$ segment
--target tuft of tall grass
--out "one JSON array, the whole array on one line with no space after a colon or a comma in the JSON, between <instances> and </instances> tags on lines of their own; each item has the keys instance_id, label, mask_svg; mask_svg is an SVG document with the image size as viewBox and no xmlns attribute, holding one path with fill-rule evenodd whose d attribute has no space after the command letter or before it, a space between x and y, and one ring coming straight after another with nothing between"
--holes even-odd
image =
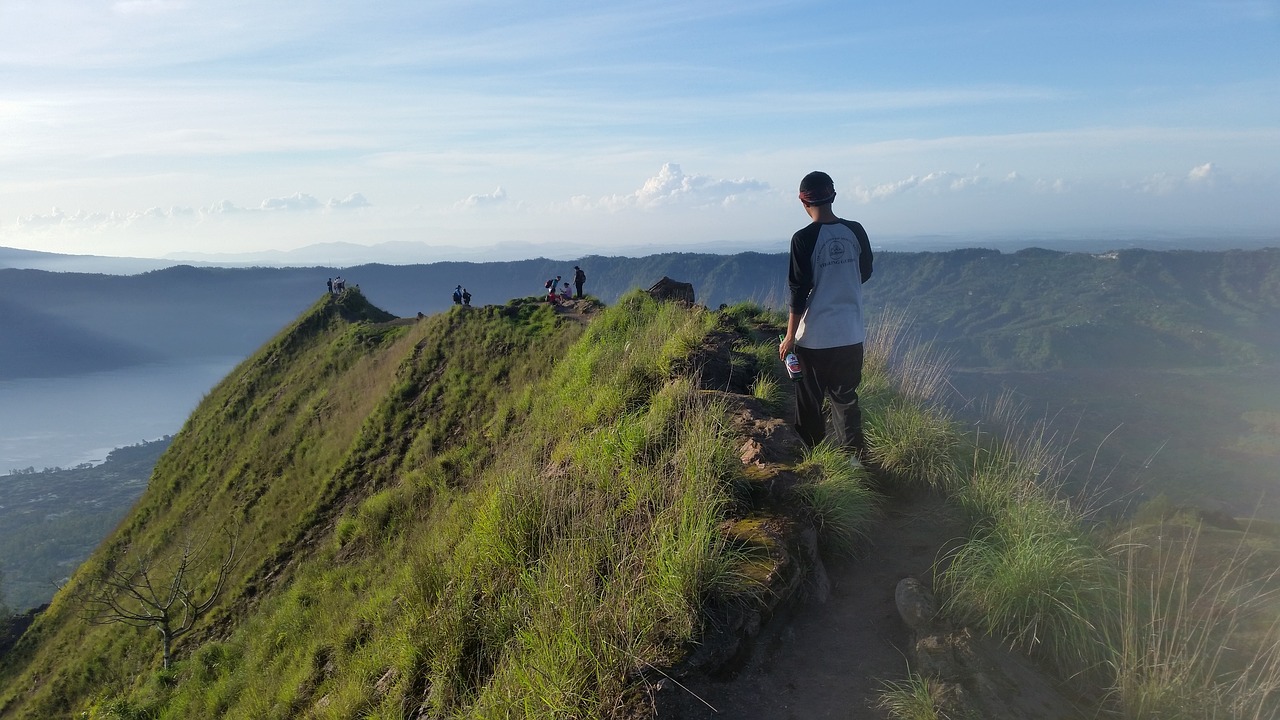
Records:
<instances>
[{"instance_id":1,"label":"tuft of tall grass","mask_svg":"<svg viewBox=\"0 0 1280 720\"><path fill-rule=\"evenodd\" d=\"M836 552L850 554L856 550L877 516L878 505L876 493L867 486L865 469L854 466L849 455L827 443L822 443L807 451L797 470L814 475L816 479L796 485L795 491L803 500L815 519L822 540Z\"/></svg>"},{"instance_id":2,"label":"tuft of tall grass","mask_svg":"<svg viewBox=\"0 0 1280 720\"><path fill-rule=\"evenodd\" d=\"M957 468L957 452L960 446L960 439L955 425L940 407L925 407L903 399L894 399L881 409L868 412L865 430L872 459L884 470L917 480L934 487L946 488L954 485Z\"/></svg>"},{"instance_id":3,"label":"tuft of tall grass","mask_svg":"<svg viewBox=\"0 0 1280 720\"><path fill-rule=\"evenodd\" d=\"M1062 438L1051 436L1046 422L1027 422L1025 409L1008 393L983 408L984 420L972 441L960 437L936 402L948 388L939 364L911 340L905 313L891 312L874 324L868 340L863 395L870 409L868 436L875 456L885 467L929 478L968 511L973 527L970 538L938 563L936 581L946 614L1048 660L1091 692L1110 688L1106 708L1126 718L1225 718L1245 720L1280 717L1280 586L1275 559L1255 558L1248 538L1238 540L1239 553L1225 558L1195 549L1197 534L1167 526L1153 531L1156 540L1136 540L1132 530L1114 554L1090 523L1086 502L1070 502L1061 495L1062 480L1072 464ZM887 693L882 708L898 717L937 717L923 679L912 678Z\"/></svg>"},{"instance_id":4,"label":"tuft of tall grass","mask_svg":"<svg viewBox=\"0 0 1280 720\"><path fill-rule=\"evenodd\" d=\"M910 317L904 309L890 308L879 314L871 325L864 347L864 372L873 382L868 391L875 391L883 387L874 381L879 378L891 385L894 394L926 407L937 405L949 389L948 379L952 364L950 358L935 351L914 336Z\"/></svg>"},{"instance_id":5,"label":"tuft of tall grass","mask_svg":"<svg viewBox=\"0 0 1280 720\"><path fill-rule=\"evenodd\" d=\"M907 679L901 681L884 683L875 706L882 710L893 720L969 720L969 718L956 717L940 708L939 687L936 681L916 673L910 673Z\"/></svg>"},{"instance_id":6,"label":"tuft of tall grass","mask_svg":"<svg viewBox=\"0 0 1280 720\"><path fill-rule=\"evenodd\" d=\"M946 614L1006 640L1014 646L1050 659L1069 674L1097 668L1106 658L1105 634L1113 627L1115 572L1107 557L1082 538L1048 528L1008 521L993 526L967 541L947 558L947 567L939 579Z\"/></svg>"},{"instance_id":7,"label":"tuft of tall grass","mask_svg":"<svg viewBox=\"0 0 1280 720\"><path fill-rule=\"evenodd\" d=\"M786 392L774 376L763 373L757 376L751 387L752 396L756 398L766 410L776 414L782 412L787 396Z\"/></svg>"},{"instance_id":8,"label":"tuft of tall grass","mask_svg":"<svg viewBox=\"0 0 1280 720\"><path fill-rule=\"evenodd\" d=\"M1280 716L1280 621L1277 574L1273 561L1269 572L1261 572L1244 540L1231 549L1202 547L1203 527L1171 523L1131 532L1119 551L1126 570L1121 592L1122 619L1113 643L1111 700L1124 717L1145 720L1159 718L1229 718L1233 720L1258 720Z\"/></svg>"},{"instance_id":9,"label":"tuft of tall grass","mask_svg":"<svg viewBox=\"0 0 1280 720\"><path fill-rule=\"evenodd\" d=\"M958 429L944 405L951 363L914 338L909 317L904 310L888 309L880 314L871 325L864 348L863 384L859 392L864 409L865 429L871 456L881 468L902 477L911 478L937 488L950 488L956 481L957 454L960 444Z\"/></svg>"},{"instance_id":10,"label":"tuft of tall grass","mask_svg":"<svg viewBox=\"0 0 1280 720\"><path fill-rule=\"evenodd\" d=\"M970 515L976 529L972 537L946 557L938 583L948 613L1033 654L1049 659L1063 672L1095 681L1110 656L1106 638L1119 624L1115 589L1121 573L1098 541L1090 535L1083 511L1058 493L1062 452L1034 429L1023 435L1011 424L1002 437L979 436L972 447L970 467L956 474L950 493Z\"/></svg>"}]
</instances>

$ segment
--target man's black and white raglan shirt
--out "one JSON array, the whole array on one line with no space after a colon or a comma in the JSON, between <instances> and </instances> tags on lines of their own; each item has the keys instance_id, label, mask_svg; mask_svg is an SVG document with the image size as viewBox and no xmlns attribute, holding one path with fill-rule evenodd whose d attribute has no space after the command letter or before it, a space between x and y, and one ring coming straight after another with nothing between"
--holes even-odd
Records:
<instances>
[{"instance_id":1,"label":"man's black and white raglan shirt","mask_svg":"<svg viewBox=\"0 0 1280 720\"><path fill-rule=\"evenodd\" d=\"M866 332L863 318L861 285L872 275L872 252L866 232L858 222L845 220L829 223L812 223L799 231L792 238L788 281L791 294L791 312L801 316L796 335L796 344L803 348L818 349L854 345L865 341Z\"/></svg>"}]
</instances>

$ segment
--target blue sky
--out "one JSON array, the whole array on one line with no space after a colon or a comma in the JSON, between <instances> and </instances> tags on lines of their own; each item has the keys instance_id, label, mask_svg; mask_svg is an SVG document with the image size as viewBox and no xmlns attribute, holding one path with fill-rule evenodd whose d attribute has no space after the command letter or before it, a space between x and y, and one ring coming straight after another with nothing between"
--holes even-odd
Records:
<instances>
[{"instance_id":1,"label":"blue sky","mask_svg":"<svg viewBox=\"0 0 1280 720\"><path fill-rule=\"evenodd\" d=\"M921 235L1135 237L1164 234L1280 233L1280 2L1253 0L1130 2L647 2L243 2L239 0L3 0L0 4L0 245L58 252L150 256L181 252L239 253L338 241L365 244L404 241L469 248L511 242L575 242L600 251L638 243L784 242L807 220L795 198L799 177L816 168L836 178L838 214L863 221L876 242Z\"/></svg>"}]
</instances>

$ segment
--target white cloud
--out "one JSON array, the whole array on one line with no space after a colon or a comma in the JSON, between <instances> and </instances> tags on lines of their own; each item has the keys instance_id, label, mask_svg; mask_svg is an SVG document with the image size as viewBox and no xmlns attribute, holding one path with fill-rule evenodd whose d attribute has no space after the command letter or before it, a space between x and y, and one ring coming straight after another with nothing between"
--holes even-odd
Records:
<instances>
[{"instance_id":1,"label":"white cloud","mask_svg":"<svg viewBox=\"0 0 1280 720\"><path fill-rule=\"evenodd\" d=\"M1070 182L1062 178L1058 178L1050 180L1041 178L1035 181L1033 185L1034 190L1039 193L1050 194L1064 194L1071 190Z\"/></svg>"},{"instance_id":2,"label":"white cloud","mask_svg":"<svg viewBox=\"0 0 1280 720\"><path fill-rule=\"evenodd\" d=\"M1161 172L1150 175L1132 187L1138 191L1143 193L1162 196L1197 187L1210 187L1214 185L1220 176L1215 165L1212 161L1191 168L1183 177Z\"/></svg>"},{"instance_id":3,"label":"white cloud","mask_svg":"<svg viewBox=\"0 0 1280 720\"><path fill-rule=\"evenodd\" d=\"M473 194L456 204L457 207L470 208L496 205L505 202L507 198L507 194L503 187L499 186L493 192L486 194Z\"/></svg>"},{"instance_id":4,"label":"white cloud","mask_svg":"<svg viewBox=\"0 0 1280 720\"><path fill-rule=\"evenodd\" d=\"M926 190L936 193L944 191L961 192L988 185L990 181L989 177L978 175L963 175L948 171L935 171L923 176L912 175L906 178L895 181L883 183L871 187L857 186L851 192L858 202L867 203L918 190Z\"/></svg>"},{"instance_id":5,"label":"white cloud","mask_svg":"<svg viewBox=\"0 0 1280 720\"><path fill-rule=\"evenodd\" d=\"M352 193L342 200L334 199L330 199L326 205L328 209L338 210L345 209L355 209L369 207L372 205L362 193Z\"/></svg>"},{"instance_id":6,"label":"white cloud","mask_svg":"<svg viewBox=\"0 0 1280 720\"><path fill-rule=\"evenodd\" d=\"M1209 162L1195 167L1190 170L1187 176L1188 182L1195 183L1211 183L1215 177L1216 169L1213 163Z\"/></svg>"},{"instance_id":7,"label":"white cloud","mask_svg":"<svg viewBox=\"0 0 1280 720\"><path fill-rule=\"evenodd\" d=\"M255 208L241 208L230 200L223 200L206 207L173 206L168 208L154 207L139 211L91 211L79 210L69 213L55 206L47 213L34 213L18 217L15 224L18 229L35 230L59 227L71 230L100 230L124 228L141 224L179 221L199 222L207 218L240 214L249 215L268 213L347 210L372 206L362 193L353 193L340 200L335 198L323 204L312 195L300 192L287 197L265 199Z\"/></svg>"},{"instance_id":8,"label":"white cloud","mask_svg":"<svg viewBox=\"0 0 1280 720\"><path fill-rule=\"evenodd\" d=\"M260 207L261 210L270 211L288 211L309 210L321 207L320 201L311 195L299 192L291 196L283 198L270 198L263 201Z\"/></svg>"},{"instance_id":9,"label":"white cloud","mask_svg":"<svg viewBox=\"0 0 1280 720\"><path fill-rule=\"evenodd\" d=\"M694 207L727 206L737 203L743 195L767 191L771 188L766 182L749 179L719 179L704 175L686 175L677 163L665 163L656 175L646 180L642 187L630 194L606 196L594 203L585 196L578 196L571 199L571 205L578 207L598 206L613 210L635 208L649 210L669 206Z\"/></svg>"}]
</instances>

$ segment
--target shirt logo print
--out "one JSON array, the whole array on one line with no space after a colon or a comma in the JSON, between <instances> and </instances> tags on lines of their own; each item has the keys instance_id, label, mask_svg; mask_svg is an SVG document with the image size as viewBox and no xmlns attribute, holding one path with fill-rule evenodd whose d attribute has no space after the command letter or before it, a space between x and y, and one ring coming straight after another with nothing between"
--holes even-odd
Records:
<instances>
[{"instance_id":1,"label":"shirt logo print","mask_svg":"<svg viewBox=\"0 0 1280 720\"><path fill-rule=\"evenodd\" d=\"M854 261L854 256L848 244L848 241L843 239L837 239L829 242L824 249L825 258L824 262L819 263L821 267L844 264Z\"/></svg>"}]
</instances>

